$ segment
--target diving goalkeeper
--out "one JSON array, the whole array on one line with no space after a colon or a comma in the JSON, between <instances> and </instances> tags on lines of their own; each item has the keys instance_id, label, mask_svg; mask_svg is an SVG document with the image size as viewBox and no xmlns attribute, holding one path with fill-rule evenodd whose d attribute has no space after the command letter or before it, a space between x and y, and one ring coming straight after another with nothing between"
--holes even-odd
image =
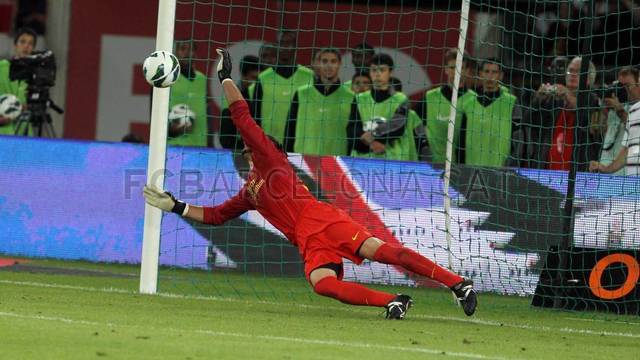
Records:
<instances>
[{"instance_id":1,"label":"diving goalkeeper","mask_svg":"<svg viewBox=\"0 0 640 360\"><path fill-rule=\"evenodd\" d=\"M407 295L396 295L371 289L356 283L342 281L344 257L359 265L365 259L400 266L415 273L438 281L451 289L466 315L471 316L476 309L477 297L472 281L461 277L402 245L386 243L375 237L363 226L355 222L343 211L329 204L318 201L298 178L280 144L266 135L250 115L248 105L230 77L232 65L230 56L226 50L218 50L221 59L217 67L217 73L227 99L233 122L241 135L245 145L243 155L251 167L246 182L237 194L220 205L209 207L194 206L175 199L172 195L153 186L145 186L144 193L147 204L207 224L219 225L250 210L256 210L268 221L278 229L298 248L304 263L305 276L317 294L330 297L347 304L386 307L386 317L390 319L403 319L414 301Z\"/></svg>"}]
</instances>

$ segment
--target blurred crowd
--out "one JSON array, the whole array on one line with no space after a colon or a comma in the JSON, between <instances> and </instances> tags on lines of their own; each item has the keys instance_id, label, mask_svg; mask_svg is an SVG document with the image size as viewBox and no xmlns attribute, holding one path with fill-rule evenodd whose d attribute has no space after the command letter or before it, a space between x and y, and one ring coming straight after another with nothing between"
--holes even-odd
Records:
<instances>
[{"instance_id":1,"label":"blurred crowd","mask_svg":"<svg viewBox=\"0 0 640 360\"><path fill-rule=\"evenodd\" d=\"M446 82L411 98L402 92L402 83L394 76L395 62L390 55L377 52L366 42L352 45L351 52L354 72L348 80L338 78L343 64L341 51L331 48L316 49L308 66L296 63L298 46L295 32L283 31L276 44L265 44L256 56L248 55L239 60L240 76L238 85L248 102L255 120L267 133L282 143L287 151L313 155L339 155L408 161L445 162L449 143L452 162L476 166L533 168L555 170L569 170L574 163L579 171L598 171L619 174L636 174L634 163L626 158L638 143L629 120L632 107L640 98L639 74L637 69L629 65L617 67L613 81L603 85L596 82L598 71L592 60L583 67L581 57L556 56L541 74L536 88L507 86L505 65L497 58L475 59L463 53L460 69L460 85L457 89L455 125L451 136L448 130L451 118L458 49L448 49L441 60ZM203 117L188 128L176 126L170 129L170 143L206 146L207 118ZM229 111L223 103L218 134L219 146L239 152L244 146L230 118ZM202 85L199 96L188 95L182 98L200 99L201 106L206 106L206 85ZM189 56L189 42L182 42L177 48L177 55ZM195 79L204 75L186 65L183 74ZM180 92L173 88L171 98L180 103ZM187 143L181 131L200 141ZM200 137L193 134L199 127Z\"/></svg>"},{"instance_id":2,"label":"blurred crowd","mask_svg":"<svg viewBox=\"0 0 640 360\"><path fill-rule=\"evenodd\" d=\"M549 60L557 56L575 57L585 53L584 47L589 40L590 44L588 51L597 66L605 67L623 64L637 64L640 60L640 49L637 44L640 39L640 2L636 0L594 1L593 15L589 10L589 1L572 0L555 2L529 2L529 8L524 11L495 11L497 21L502 27L505 35L501 42L505 45L500 58L506 66L525 69L534 72L543 70L540 66L542 59ZM592 29L587 29L589 24Z\"/></svg>"}]
</instances>

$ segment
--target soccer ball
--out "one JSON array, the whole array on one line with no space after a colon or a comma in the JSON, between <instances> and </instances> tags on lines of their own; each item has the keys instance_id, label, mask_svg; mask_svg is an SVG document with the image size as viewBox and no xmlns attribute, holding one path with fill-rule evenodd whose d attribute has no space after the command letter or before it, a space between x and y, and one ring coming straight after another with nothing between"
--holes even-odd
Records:
<instances>
[{"instance_id":1,"label":"soccer ball","mask_svg":"<svg viewBox=\"0 0 640 360\"><path fill-rule=\"evenodd\" d=\"M387 122L387 119L383 117L375 117L369 121L365 122L363 125L363 131L368 132L375 132L376 129L382 124Z\"/></svg>"},{"instance_id":2,"label":"soccer ball","mask_svg":"<svg viewBox=\"0 0 640 360\"><path fill-rule=\"evenodd\" d=\"M18 98L14 95L10 94L5 94L0 96L0 117L8 118L9 120L13 120L17 118L21 114L22 110L22 105Z\"/></svg>"},{"instance_id":3,"label":"soccer ball","mask_svg":"<svg viewBox=\"0 0 640 360\"><path fill-rule=\"evenodd\" d=\"M163 50L154 52L146 58L143 64L143 72L146 80L151 86L163 88L173 85L177 81L180 74L180 66L177 57L169 52Z\"/></svg>"},{"instance_id":4,"label":"soccer ball","mask_svg":"<svg viewBox=\"0 0 640 360\"><path fill-rule=\"evenodd\" d=\"M193 123L195 120L195 113L190 109L188 105L184 104L178 104L173 106L168 116L169 123L174 127L178 129L187 129L191 128Z\"/></svg>"}]
</instances>

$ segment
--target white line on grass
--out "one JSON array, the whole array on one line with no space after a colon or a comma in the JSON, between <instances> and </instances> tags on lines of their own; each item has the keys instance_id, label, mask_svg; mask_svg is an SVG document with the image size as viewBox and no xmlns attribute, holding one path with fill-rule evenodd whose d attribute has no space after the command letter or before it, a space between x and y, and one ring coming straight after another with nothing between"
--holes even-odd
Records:
<instances>
[{"instance_id":1,"label":"white line on grass","mask_svg":"<svg viewBox=\"0 0 640 360\"><path fill-rule=\"evenodd\" d=\"M568 328L570 327L557 328L545 326L538 326L523 324L513 324L490 320L486 320L470 318L460 318L445 316L415 314L414 317L436 320L467 322L483 325L524 329L528 330L547 331L557 331L571 333L585 334L601 336L610 336L634 338L640 338L640 334L620 332L613 332L598 330L582 329Z\"/></svg>"},{"instance_id":2,"label":"white line on grass","mask_svg":"<svg viewBox=\"0 0 640 360\"><path fill-rule=\"evenodd\" d=\"M564 317L564 319L576 321L591 322L597 322L606 324L607 323L614 323L630 325L640 325L640 322L622 321L611 320L597 319L575 318L577 317Z\"/></svg>"},{"instance_id":3,"label":"white line on grass","mask_svg":"<svg viewBox=\"0 0 640 360\"><path fill-rule=\"evenodd\" d=\"M145 330L163 331L161 330L182 333L192 332L217 337L232 337L273 341L277 341L329 346L344 348L345 347L351 347L368 349L422 353L463 358L476 359L505 360L507 358L462 352L452 352L422 347L413 347L395 346L374 344L358 342L348 342L333 340L302 338L267 335L260 335L244 333L207 330L180 329L167 327L157 328L145 325ZM21 314L9 312L0 312L0 317L7 317L58 322L66 324L100 326L124 328L136 328L140 326L109 323L103 323L52 316L32 315Z\"/></svg>"},{"instance_id":4,"label":"white line on grass","mask_svg":"<svg viewBox=\"0 0 640 360\"><path fill-rule=\"evenodd\" d=\"M64 323L73 324L79 324L86 325L99 326L106 325L101 323L89 321L81 320L74 320L60 317L56 317L37 315L26 315L8 312L0 312L0 316L6 317L10 317L26 319L45 320ZM106 324L111 326L113 324Z\"/></svg>"},{"instance_id":5,"label":"white line on grass","mask_svg":"<svg viewBox=\"0 0 640 360\"><path fill-rule=\"evenodd\" d=\"M483 325L541 331L553 331L601 336L608 336L630 338L640 338L640 334L627 332L614 332L586 329L579 329L567 327L559 328L522 324L508 323L490 320L485 320L474 318L461 318L450 316L443 316L415 314L410 316L412 317L435 320L439 320L478 324ZM134 295L142 295L138 292L117 288L97 288L58 284L51 284L35 282L29 282L6 280L0 280L0 284L20 285L38 287L67 289L84 291L114 293ZM167 298L229 302L238 302L237 299L198 295L187 295L171 293L158 293L154 295L144 295L147 296L155 296ZM344 310L344 307L324 306L292 303L291 305L298 307L317 309L327 309ZM273 305L281 305L286 302L275 302L260 300L244 300L245 303L251 303ZM358 312L361 310L350 308L350 312Z\"/></svg>"},{"instance_id":6,"label":"white line on grass","mask_svg":"<svg viewBox=\"0 0 640 360\"><path fill-rule=\"evenodd\" d=\"M327 345L342 347L352 347L372 349L411 352L424 353L437 355L450 356L475 359L491 359L502 360L507 358L501 357L488 356L470 353L452 352L421 347L412 347L394 346L354 342L347 342L332 340L326 340L302 338L297 338L266 335L258 335L235 333L228 333L204 330L199 330L195 332L216 336L229 336L246 337L252 339L256 339L271 340L287 342L296 342L308 344Z\"/></svg>"}]
</instances>

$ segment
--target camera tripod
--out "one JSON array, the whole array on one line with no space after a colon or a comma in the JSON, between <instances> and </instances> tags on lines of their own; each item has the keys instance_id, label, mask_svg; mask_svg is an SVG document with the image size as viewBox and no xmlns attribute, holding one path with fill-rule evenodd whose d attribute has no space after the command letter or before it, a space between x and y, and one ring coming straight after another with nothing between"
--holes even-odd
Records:
<instances>
[{"instance_id":1,"label":"camera tripod","mask_svg":"<svg viewBox=\"0 0 640 360\"><path fill-rule=\"evenodd\" d=\"M19 116L15 124L15 134L23 136L34 136L41 137L56 138L57 136L53 127L51 117L48 113L40 114L35 114L28 110Z\"/></svg>"},{"instance_id":2,"label":"camera tripod","mask_svg":"<svg viewBox=\"0 0 640 360\"><path fill-rule=\"evenodd\" d=\"M28 88L27 109L17 119L15 126L15 135L55 138L57 137L55 130L52 124L52 118L46 109L50 108L60 114L64 113L63 109L56 105L48 96L48 89L36 89Z\"/></svg>"}]
</instances>

